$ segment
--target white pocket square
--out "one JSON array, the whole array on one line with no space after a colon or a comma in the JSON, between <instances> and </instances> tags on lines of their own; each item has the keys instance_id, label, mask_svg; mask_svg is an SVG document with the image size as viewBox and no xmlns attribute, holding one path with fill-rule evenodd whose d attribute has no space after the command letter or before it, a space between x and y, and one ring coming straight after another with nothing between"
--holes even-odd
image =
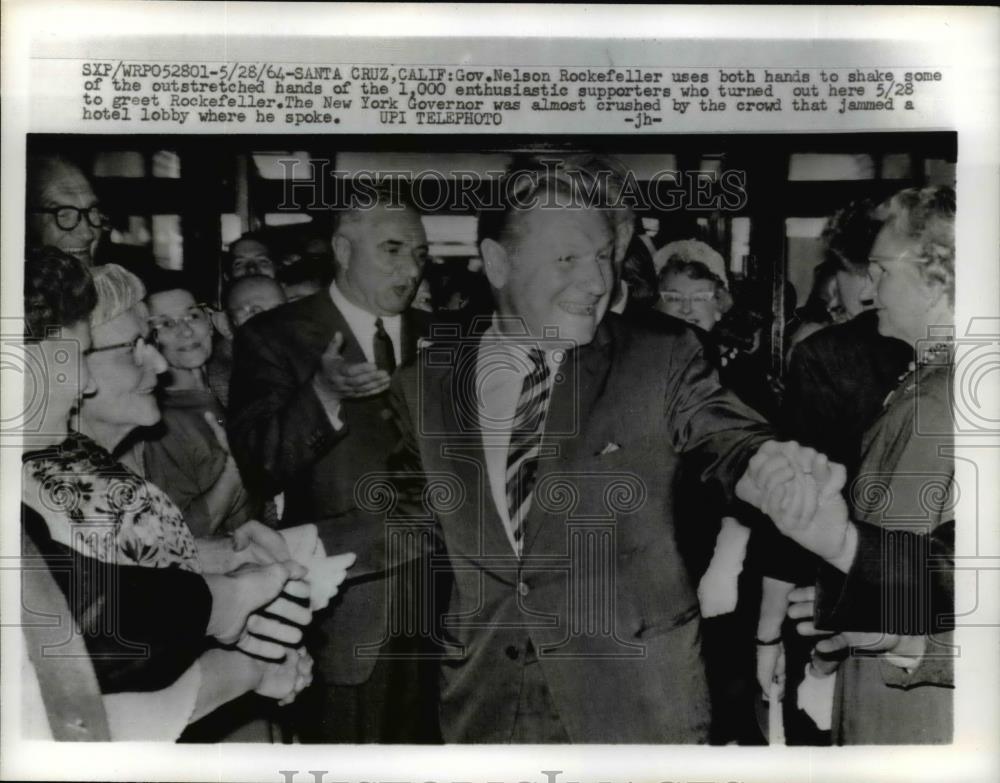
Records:
<instances>
[{"instance_id":1,"label":"white pocket square","mask_svg":"<svg viewBox=\"0 0 1000 783\"><path fill-rule=\"evenodd\" d=\"M618 451L621 447L618 443L612 442L608 442L605 446L599 453L598 456L606 455Z\"/></svg>"}]
</instances>

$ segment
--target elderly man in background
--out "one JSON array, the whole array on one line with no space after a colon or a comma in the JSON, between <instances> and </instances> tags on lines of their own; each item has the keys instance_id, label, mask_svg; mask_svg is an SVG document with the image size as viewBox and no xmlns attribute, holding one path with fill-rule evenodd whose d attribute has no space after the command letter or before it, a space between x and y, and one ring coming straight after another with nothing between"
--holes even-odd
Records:
<instances>
[{"instance_id":1,"label":"elderly man in background","mask_svg":"<svg viewBox=\"0 0 1000 783\"><path fill-rule=\"evenodd\" d=\"M250 319L236 331L229 425L230 442L242 472L269 494L285 493L284 525L315 521L329 551L355 550L359 557L354 579L321 623L322 632L312 645L323 685L315 686L297 729L307 742L421 742L437 740L434 663L422 655L423 637L388 633L389 618L401 611L401 602L419 591L406 581L411 570L388 555L384 519L360 507L355 492L362 476L387 471L390 455L399 439L388 408L388 387L394 370L415 357L417 338L427 330L426 315L410 308L426 262L427 240L419 214L411 206L392 207L382 194L368 209L355 208L342 213L332 240L337 265L334 283L319 292Z\"/></svg>"},{"instance_id":2,"label":"elderly man in background","mask_svg":"<svg viewBox=\"0 0 1000 783\"><path fill-rule=\"evenodd\" d=\"M27 200L26 243L29 250L50 246L76 257L88 267L93 266L96 248L106 225L106 220L90 182L77 165L63 155L29 155L27 173Z\"/></svg>"}]
</instances>

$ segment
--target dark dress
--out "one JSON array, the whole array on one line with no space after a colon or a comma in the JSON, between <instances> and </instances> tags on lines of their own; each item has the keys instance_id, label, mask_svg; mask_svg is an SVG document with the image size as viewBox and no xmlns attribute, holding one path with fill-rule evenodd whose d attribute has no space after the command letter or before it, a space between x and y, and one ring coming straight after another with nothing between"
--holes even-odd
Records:
<instances>
[{"instance_id":1,"label":"dark dress","mask_svg":"<svg viewBox=\"0 0 1000 783\"><path fill-rule=\"evenodd\" d=\"M161 690L174 682L203 653L212 600L207 584L201 576L176 567L156 568L116 564L89 557L52 539L43 517L28 506L22 505L23 534L33 543L66 600L72 617L82 636L102 693ZM33 596L23 595L24 611L30 614Z\"/></svg>"},{"instance_id":2,"label":"dark dress","mask_svg":"<svg viewBox=\"0 0 1000 783\"><path fill-rule=\"evenodd\" d=\"M865 436L862 462L848 501L861 531L858 554L847 576L825 573L820 577L817 610L824 627L926 635L928 648L918 666L909 673L883 659L853 655L839 668L833 718L833 742L840 744L927 744L951 742L953 725L953 654L949 626L938 621L953 614L954 505L957 499L954 472L950 364L924 365L905 378L889 400L883 412Z\"/></svg>"}]
</instances>

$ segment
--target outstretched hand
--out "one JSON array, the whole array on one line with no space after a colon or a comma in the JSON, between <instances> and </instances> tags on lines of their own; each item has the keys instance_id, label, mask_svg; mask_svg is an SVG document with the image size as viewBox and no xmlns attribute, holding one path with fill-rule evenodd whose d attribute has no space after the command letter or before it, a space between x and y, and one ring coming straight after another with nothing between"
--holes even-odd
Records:
<instances>
[{"instance_id":1,"label":"outstretched hand","mask_svg":"<svg viewBox=\"0 0 1000 783\"><path fill-rule=\"evenodd\" d=\"M321 357L317 377L323 385L327 395L334 397L338 400L373 396L388 390L391 380L389 374L371 362L349 363L342 354L344 342L342 332L337 332Z\"/></svg>"},{"instance_id":2,"label":"outstretched hand","mask_svg":"<svg viewBox=\"0 0 1000 783\"><path fill-rule=\"evenodd\" d=\"M755 455L736 487L737 496L758 508L772 519L780 532L821 557L831 560L842 554L850 525L846 504L841 493L846 483L846 469L841 465L830 462L826 456L792 441L783 443L768 440Z\"/></svg>"}]
</instances>

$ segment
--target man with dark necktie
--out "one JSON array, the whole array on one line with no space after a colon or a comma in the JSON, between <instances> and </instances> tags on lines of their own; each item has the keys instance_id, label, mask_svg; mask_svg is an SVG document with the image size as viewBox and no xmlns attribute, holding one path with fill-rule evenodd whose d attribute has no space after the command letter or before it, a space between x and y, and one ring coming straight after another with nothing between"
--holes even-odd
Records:
<instances>
[{"instance_id":1,"label":"man with dark necktie","mask_svg":"<svg viewBox=\"0 0 1000 783\"><path fill-rule=\"evenodd\" d=\"M366 209L352 209L341 214L332 241L337 264L335 278L329 288L251 319L236 334L229 423L231 445L244 476L268 494L285 493L284 526L316 521L328 552L353 551L359 556L354 572L325 619L321 618L312 650L321 684L302 696L305 707L297 726L301 739L314 742L422 742L437 739L434 693L435 664L413 652L424 640L386 633L399 596L415 592L403 582L412 570L387 561L385 521L359 506L355 487L363 476L384 472L398 436L391 419L387 392L392 372L415 356L417 338L427 330L426 314L409 309L426 262L427 241L420 217L411 206L390 206L381 201Z\"/></svg>"}]
</instances>

